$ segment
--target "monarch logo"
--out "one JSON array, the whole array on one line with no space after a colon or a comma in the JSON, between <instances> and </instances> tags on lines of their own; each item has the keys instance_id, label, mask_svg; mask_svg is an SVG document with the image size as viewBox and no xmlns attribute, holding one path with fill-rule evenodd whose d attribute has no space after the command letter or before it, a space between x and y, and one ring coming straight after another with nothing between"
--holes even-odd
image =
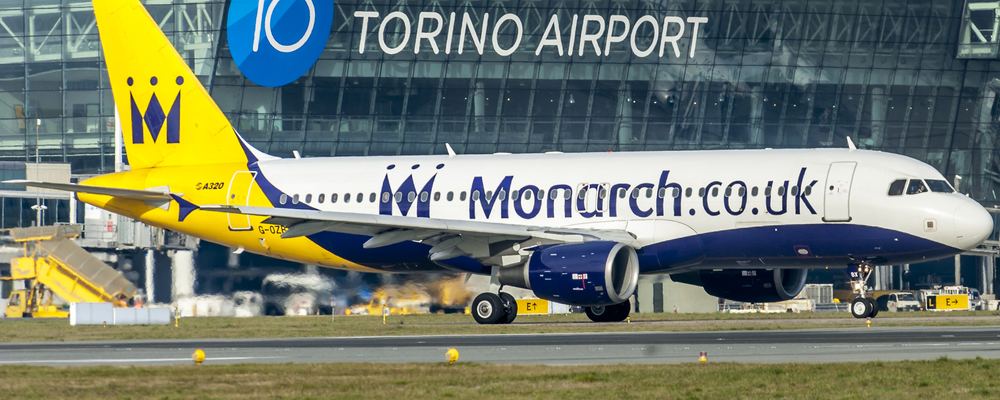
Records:
<instances>
[{"instance_id":1,"label":"monarch logo","mask_svg":"<svg viewBox=\"0 0 1000 400\"><path fill-rule=\"evenodd\" d=\"M418 193L417 186L412 175L409 176L394 190L389 180L389 174L387 173L384 178L379 199L379 215L393 215L393 205L395 204L401 215L406 216L413 205L416 205L416 217L430 218L430 206L436 174L432 176L422 187ZM386 169L391 170L395 168L395 165L391 165ZM441 169L445 165L439 164L436 169ZM414 165L412 169L417 169L420 165Z\"/></svg>"},{"instance_id":2,"label":"monarch logo","mask_svg":"<svg viewBox=\"0 0 1000 400\"><path fill-rule=\"evenodd\" d=\"M143 124L148 129L153 142L157 142L159 135L165 126L167 143L180 143L180 90L166 114L160 102L154 91L144 111L140 110L133 94L130 90L132 140L134 144L144 144L144 133ZM178 86L182 85L184 81L183 77L178 76L175 81ZM157 77L150 78L150 84L155 87L158 83ZM126 82L131 88L135 81L130 77Z\"/></svg>"},{"instance_id":3,"label":"monarch logo","mask_svg":"<svg viewBox=\"0 0 1000 400\"><path fill-rule=\"evenodd\" d=\"M245 0L231 2L228 13L227 26L227 40L234 60L243 74L252 81L262 86L275 87L291 83L307 72L318 59L325 47L332 26L334 13L333 1L323 0Z\"/></svg>"}]
</instances>

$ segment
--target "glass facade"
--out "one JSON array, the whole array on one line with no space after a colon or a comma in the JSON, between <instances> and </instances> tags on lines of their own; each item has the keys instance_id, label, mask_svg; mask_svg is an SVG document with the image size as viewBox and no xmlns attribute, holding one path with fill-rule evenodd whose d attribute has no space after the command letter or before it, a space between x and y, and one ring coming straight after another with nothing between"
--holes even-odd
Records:
<instances>
[{"instance_id":1,"label":"glass facade","mask_svg":"<svg viewBox=\"0 0 1000 400\"><path fill-rule=\"evenodd\" d=\"M996 195L998 175L996 91L1000 90L1000 62L994 60L996 4L916 0L626 1L622 0L418 1L336 1L328 44L312 67L294 82L280 87L263 87L244 76L229 50L229 41L254 38L229 36L225 25L230 2L207 0L147 0L147 8L243 136L262 151L285 157L296 149L304 156L388 155L445 153L445 142L461 153L619 151L785 147L845 147L847 135L860 147L909 155L935 166L951 180L962 177L959 189L987 205L1000 205ZM36 145L44 162L71 162L75 174L105 173L114 170L114 110L90 2L33 0L0 2L0 161L33 161ZM303 11L305 2L294 1L289 12Z\"/></svg>"}]
</instances>

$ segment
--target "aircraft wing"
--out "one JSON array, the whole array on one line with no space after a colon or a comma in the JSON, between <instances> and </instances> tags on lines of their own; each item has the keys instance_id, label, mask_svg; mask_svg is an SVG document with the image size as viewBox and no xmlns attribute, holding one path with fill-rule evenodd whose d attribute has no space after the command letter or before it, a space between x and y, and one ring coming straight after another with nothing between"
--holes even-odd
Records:
<instances>
[{"instance_id":1,"label":"aircraft wing","mask_svg":"<svg viewBox=\"0 0 1000 400\"><path fill-rule=\"evenodd\" d=\"M169 193L165 192L150 190L140 190L117 188L93 186L74 184L45 182L30 180L9 180L2 183L34 187L76 192L88 193L116 197L120 197L145 201L170 201L172 198Z\"/></svg>"},{"instance_id":2,"label":"aircraft wing","mask_svg":"<svg viewBox=\"0 0 1000 400\"><path fill-rule=\"evenodd\" d=\"M280 225L288 229L280 237L287 238L305 236L326 231L373 236L364 244L365 248L376 248L411 240L418 240L431 246L429 259L437 261L466 255L484 262L493 262L497 265L504 265L502 257L524 255L523 249L549 244L575 243L601 240L623 242L635 246L635 237L623 230L551 228L480 221L469 221L324 211L225 205L199 206L201 210L268 217L263 223Z\"/></svg>"}]
</instances>

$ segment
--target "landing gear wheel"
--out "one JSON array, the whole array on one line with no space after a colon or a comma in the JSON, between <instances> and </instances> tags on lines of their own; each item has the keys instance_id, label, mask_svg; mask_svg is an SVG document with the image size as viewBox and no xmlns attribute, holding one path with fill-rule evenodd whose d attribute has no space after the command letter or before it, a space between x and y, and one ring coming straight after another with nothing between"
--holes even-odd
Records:
<instances>
[{"instance_id":1,"label":"landing gear wheel","mask_svg":"<svg viewBox=\"0 0 1000 400\"><path fill-rule=\"evenodd\" d=\"M617 307L617 311L613 318L609 321L620 322L625 320L629 316L631 309L631 304L629 300L628 300L613 307Z\"/></svg>"},{"instance_id":2,"label":"landing gear wheel","mask_svg":"<svg viewBox=\"0 0 1000 400\"><path fill-rule=\"evenodd\" d=\"M871 308L872 308L871 303L868 299L864 298L855 298L852 302L850 307L852 315L856 318L865 318L869 317L872 311Z\"/></svg>"},{"instance_id":3,"label":"landing gear wheel","mask_svg":"<svg viewBox=\"0 0 1000 400\"><path fill-rule=\"evenodd\" d=\"M502 303L500 297L492 293L482 293L475 298L472 305L472 313L475 320L480 324L494 324L505 316L504 308Z\"/></svg>"},{"instance_id":4,"label":"landing gear wheel","mask_svg":"<svg viewBox=\"0 0 1000 400\"><path fill-rule=\"evenodd\" d=\"M871 304L872 308L871 315L870 313L870 318L875 318L878 314L880 310L879 311L879 306L876 300L871 298L866 298Z\"/></svg>"},{"instance_id":5,"label":"landing gear wheel","mask_svg":"<svg viewBox=\"0 0 1000 400\"><path fill-rule=\"evenodd\" d=\"M591 307L585 307L585 311L589 319L594 322L606 322L611 320L616 314L617 310L614 309L614 306L593 306Z\"/></svg>"},{"instance_id":6,"label":"landing gear wheel","mask_svg":"<svg viewBox=\"0 0 1000 400\"><path fill-rule=\"evenodd\" d=\"M504 317L500 318L497 323L500 324L509 324L513 322L517 316L517 312L518 312L516 299L513 298L513 296L507 293L500 293L500 297L501 301L505 306L506 313Z\"/></svg>"}]
</instances>

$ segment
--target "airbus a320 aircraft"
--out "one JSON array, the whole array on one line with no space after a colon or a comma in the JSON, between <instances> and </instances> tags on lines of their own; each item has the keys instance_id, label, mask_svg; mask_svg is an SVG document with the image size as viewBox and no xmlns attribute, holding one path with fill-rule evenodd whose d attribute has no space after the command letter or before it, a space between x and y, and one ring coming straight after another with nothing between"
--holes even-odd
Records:
<instances>
[{"instance_id":1,"label":"airbus a320 aircraft","mask_svg":"<svg viewBox=\"0 0 1000 400\"><path fill-rule=\"evenodd\" d=\"M472 305L474 319L484 324L513 322L518 311L511 295L501 292L504 285L529 289L540 298L585 307L592 321L624 321L640 274L672 274L674 280L700 285L710 294L739 301L768 302L793 298L803 287L809 267L849 267L857 288L862 288L871 265L915 263L951 256L977 246L993 231L992 217L976 202L956 192L936 169L905 156L851 149L756 150L618 153L453 155L418 156L282 159L259 152L241 138L138 0L93 2L131 169L96 177L76 185L14 180L21 185L74 191L80 201L157 226L258 254L320 266L367 272L455 272L490 275L500 289L478 295ZM872 316L877 309L861 289L851 308L856 317Z\"/></svg>"}]
</instances>

